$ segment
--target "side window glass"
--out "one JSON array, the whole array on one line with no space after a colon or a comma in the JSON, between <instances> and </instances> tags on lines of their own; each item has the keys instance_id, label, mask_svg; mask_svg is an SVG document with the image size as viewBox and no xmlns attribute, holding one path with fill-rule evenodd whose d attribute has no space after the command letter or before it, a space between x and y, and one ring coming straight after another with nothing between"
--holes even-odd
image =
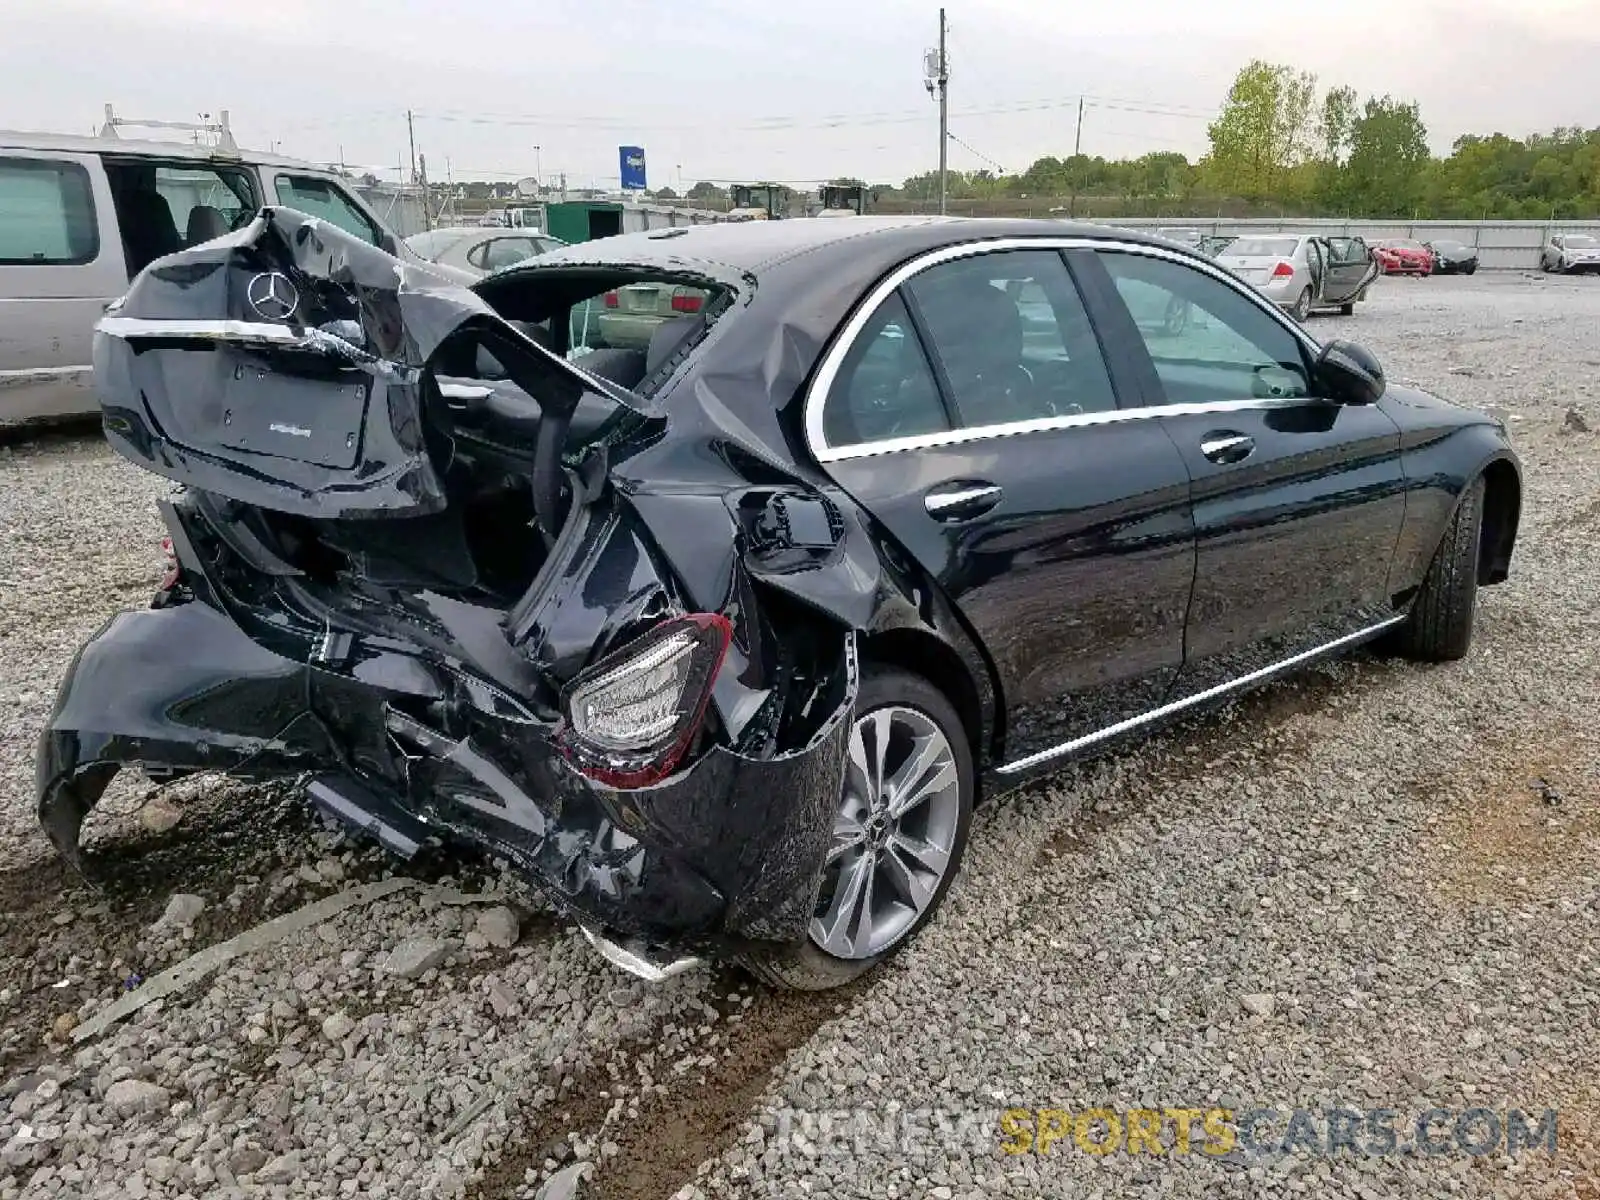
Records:
<instances>
[{"instance_id":1,"label":"side window glass","mask_svg":"<svg viewBox=\"0 0 1600 1200\"><path fill-rule=\"evenodd\" d=\"M947 384L959 424L969 428L1113 410L1116 401L1103 355L1081 299L1060 255L1053 251L1029 250L981 254L937 265L914 277L907 285Z\"/></svg>"},{"instance_id":2,"label":"side window glass","mask_svg":"<svg viewBox=\"0 0 1600 1200\"><path fill-rule=\"evenodd\" d=\"M1142 337L1170 404L1211 403L1226 400L1303 397L1310 394L1308 373L1300 342L1279 320L1233 288L1190 266L1148 255L1107 251L1100 255Z\"/></svg>"},{"instance_id":3,"label":"side window glass","mask_svg":"<svg viewBox=\"0 0 1600 1200\"><path fill-rule=\"evenodd\" d=\"M80 264L90 262L98 255L98 234L89 176L82 166L68 162L0 157L0 264Z\"/></svg>"},{"instance_id":4,"label":"side window glass","mask_svg":"<svg viewBox=\"0 0 1600 1200\"><path fill-rule=\"evenodd\" d=\"M381 244L382 236L377 226L357 204L337 186L326 180L312 177L278 175L275 184L279 203L285 206L324 220L343 230L376 246Z\"/></svg>"},{"instance_id":5,"label":"side window glass","mask_svg":"<svg viewBox=\"0 0 1600 1200\"><path fill-rule=\"evenodd\" d=\"M831 447L856 445L949 430L950 423L931 370L899 294L885 300L853 344L828 394L823 416L824 435Z\"/></svg>"}]
</instances>

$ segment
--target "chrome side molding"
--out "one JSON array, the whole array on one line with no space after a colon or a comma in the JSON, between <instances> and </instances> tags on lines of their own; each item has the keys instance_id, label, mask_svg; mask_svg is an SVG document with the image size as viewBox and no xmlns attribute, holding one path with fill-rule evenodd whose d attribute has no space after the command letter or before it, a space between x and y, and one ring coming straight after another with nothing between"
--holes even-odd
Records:
<instances>
[{"instance_id":1,"label":"chrome side molding","mask_svg":"<svg viewBox=\"0 0 1600 1200\"><path fill-rule=\"evenodd\" d=\"M996 772L1002 775L1019 774L1194 707L1248 687L1349 646L1368 640L1385 630L1406 620L1408 614L1399 614L1365 628L1193 695L999 767Z\"/></svg>"}]
</instances>

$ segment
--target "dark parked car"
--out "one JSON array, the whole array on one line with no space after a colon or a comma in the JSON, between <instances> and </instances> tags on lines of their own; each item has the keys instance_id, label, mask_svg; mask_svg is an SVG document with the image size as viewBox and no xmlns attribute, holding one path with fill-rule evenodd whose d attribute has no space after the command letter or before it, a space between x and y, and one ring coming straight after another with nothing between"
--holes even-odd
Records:
<instances>
[{"instance_id":1,"label":"dark parked car","mask_svg":"<svg viewBox=\"0 0 1600 1200\"><path fill-rule=\"evenodd\" d=\"M615 963L656 979L705 954L739 959L773 982L812 989L848 981L903 945L937 909L961 865L975 802L1079 755L1319 658L1374 640L1417 660L1455 660L1469 649L1478 587L1506 579L1520 514L1521 467L1497 421L1396 383L1359 346L1315 340L1262 296L1199 253L1138 235L1051 222L885 218L716 225L618 237L552 252L462 290L297 213L269 209L236 234L156 262L100 325L94 358L109 443L133 463L188 486L161 503L174 562L150 609L116 615L74 658L39 750L38 811L59 849L76 857L79 825L119 767L137 760L159 779L201 770L307 778L311 800L407 856L432 838L458 839L510 860L541 886ZM661 325L647 349L604 348L567 360L571 308L639 280L705 290L701 311ZM1175 302L1199 319L1166 321Z\"/></svg>"},{"instance_id":2,"label":"dark parked car","mask_svg":"<svg viewBox=\"0 0 1600 1200\"><path fill-rule=\"evenodd\" d=\"M1475 274L1479 264L1479 255L1476 249L1458 241L1446 240L1436 240L1424 244L1432 252L1434 259L1433 274Z\"/></svg>"}]
</instances>

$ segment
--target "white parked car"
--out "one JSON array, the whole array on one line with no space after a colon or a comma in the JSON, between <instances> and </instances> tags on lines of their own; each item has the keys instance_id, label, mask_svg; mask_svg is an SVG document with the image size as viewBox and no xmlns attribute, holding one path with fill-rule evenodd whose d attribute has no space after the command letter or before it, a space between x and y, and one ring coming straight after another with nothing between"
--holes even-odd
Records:
<instances>
[{"instance_id":1,"label":"white parked car","mask_svg":"<svg viewBox=\"0 0 1600 1200\"><path fill-rule=\"evenodd\" d=\"M1314 311L1334 310L1349 316L1380 271L1367 244L1361 238L1290 234L1241 236L1216 255L1216 261L1258 289L1297 319L1303 320Z\"/></svg>"},{"instance_id":2,"label":"white parked car","mask_svg":"<svg viewBox=\"0 0 1600 1200\"><path fill-rule=\"evenodd\" d=\"M462 226L434 229L413 235L406 240L408 247L425 259L482 277L497 270L567 245L564 241L536 230L500 227Z\"/></svg>"},{"instance_id":3,"label":"white parked car","mask_svg":"<svg viewBox=\"0 0 1600 1200\"><path fill-rule=\"evenodd\" d=\"M1600 238L1579 234L1559 234L1551 237L1541 252L1541 269L1547 272L1556 272L1569 274L1588 273L1600 273Z\"/></svg>"}]
</instances>

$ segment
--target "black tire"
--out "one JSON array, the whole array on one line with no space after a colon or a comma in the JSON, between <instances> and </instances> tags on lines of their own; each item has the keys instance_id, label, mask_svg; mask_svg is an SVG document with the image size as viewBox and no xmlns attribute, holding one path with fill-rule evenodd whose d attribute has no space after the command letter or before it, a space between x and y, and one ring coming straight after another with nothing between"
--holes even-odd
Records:
<instances>
[{"instance_id":1,"label":"black tire","mask_svg":"<svg viewBox=\"0 0 1600 1200\"><path fill-rule=\"evenodd\" d=\"M1355 312L1355 302L1347 302L1341 305L1338 311L1343 316L1352 316Z\"/></svg>"},{"instance_id":2,"label":"black tire","mask_svg":"<svg viewBox=\"0 0 1600 1200\"><path fill-rule=\"evenodd\" d=\"M1303 323L1309 318L1312 305L1312 292L1309 286L1302 290L1290 312L1296 320Z\"/></svg>"},{"instance_id":3,"label":"black tire","mask_svg":"<svg viewBox=\"0 0 1600 1200\"><path fill-rule=\"evenodd\" d=\"M1474 275L1477 269L1477 264L1473 263L1463 268L1463 273L1469 276Z\"/></svg>"},{"instance_id":4,"label":"black tire","mask_svg":"<svg viewBox=\"0 0 1600 1200\"><path fill-rule=\"evenodd\" d=\"M1424 662L1456 661L1465 656L1472 641L1478 586L1478 569L1485 489L1485 482L1480 476L1467 487L1441 540L1407 620L1392 634L1391 649L1405 657Z\"/></svg>"},{"instance_id":5,"label":"black tire","mask_svg":"<svg viewBox=\"0 0 1600 1200\"><path fill-rule=\"evenodd\" d=\"M889 705L915 708L935 722L951 745L959 779L959 816L947 869L927 908L910 928L888 949L869 959L845 959L827 953L809 939L795 944L776 944L743 951L738 961L753 975L777 989L817 991L840 987L857 979L893 955L915 938L938 910L959 871L970 831L975 783L974 763L964 728L951 702L927 680L902 669L867 663L855 708L858 716Z\"/></svg>"}]
</instances>

